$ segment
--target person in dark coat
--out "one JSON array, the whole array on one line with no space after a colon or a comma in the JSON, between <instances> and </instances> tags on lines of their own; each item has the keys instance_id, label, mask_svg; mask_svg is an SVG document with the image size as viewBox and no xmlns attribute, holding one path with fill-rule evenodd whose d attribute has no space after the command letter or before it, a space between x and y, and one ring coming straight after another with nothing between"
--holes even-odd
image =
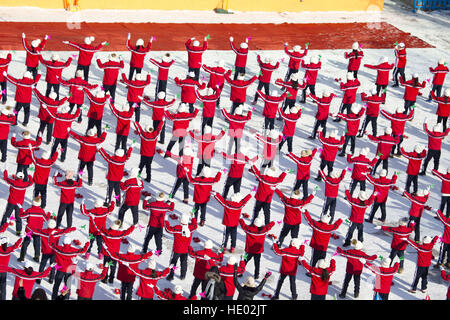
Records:
<instances>
[{"instance_id":1,"label":"person in dark coat","mask_svg":"<svg viewBox=\"0 0 450 320\"><path fill-rule=\"evenodd\" d=\"M235 267L235 271L233 277L234 282L235 286L238 291L238 295L237 300L253 300L254 296L255 296L261 291L265 284L267 280L270 276L272 272L267 272L264 277L263 279L258 286L255 286L255 282L254 278L250 276L246 280L242 285L238 282L236 268L236 264Z\"/></svg>"},{"instance_id":2,"label":"person in dark coat","mask_svg":"<svg viewBox=\"0 0 450 320\"><path fill-rule=\"evenodd\" d=\"M205 282L207 283L205 291L205 300L224 300L226 292L225 284L222 279L219 272L219 268L216 266L212 266L209 271L205 273Z\"/></svg>"}]
</instances>

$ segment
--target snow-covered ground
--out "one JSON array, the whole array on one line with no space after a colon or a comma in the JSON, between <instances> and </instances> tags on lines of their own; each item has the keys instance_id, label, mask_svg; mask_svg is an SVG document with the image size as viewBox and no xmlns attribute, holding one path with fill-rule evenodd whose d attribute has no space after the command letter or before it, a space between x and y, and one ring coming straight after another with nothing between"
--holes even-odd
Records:
<instances>
[{"instance_id":1,"label":"snow-covered ground","mask_svg":"<svg viewBox=\"0 0 450 320\"><path fill-rule=\"evenodd\" d=\"M448 20L446 14L418 15L408 14L407 21L393 19L394 12L402 17L408 12L394 7L394 3L387 1L384 14L392 14L388 22L425 40L437 47L430 49L408 49L407 79L416 71L422 79L431 79L428 66L435 66L439 58L444 57L448 61L448 42L442 29L448 29ZM435 269L430 269L427 293L409 294L408 290L414 278L417 253L409 246L405 255L405 271L401 274L396 274L390 296L391 300L408 300L423 299L428 295L433 300L445 299L447 284L443 282ZM346 61L343 56L344 50L311 50L308 55L321 55L323 63L317 82L316 90L319 95L326 88L338 94L339 98L334 99L330 111L336 113L340 105L342 95L334 78L346 78ZM408 138L402 143L406 150L412 149L416 143L427 145L427 137L421 128L425 119L430 125L436 122L436 103L426 101L430 89L429 85L418 99L414 120L406 124L406 134ZM403 158L394 158L389 161L389 177L396 171L401 171L398 183L399 191L389 193L387 221L396 221L407 214L411 203L400 195L405 185L407 160ZM442 235L443 225L432 217L440 202L440 181L429 174L419 177L419 189L432 185L428 204L434 211L425 211L421 223L421 235ZM221 222L224 209L212 198L208 205L206 225L197 229L193 234L203 242L191 244L195 249L200 248L205 240L212 239L216 250L221 246L223 229ZM152 166L152 184L145 183L145 190L154 194L163 191L169 194L174 183L175 163L156 154ZM321 147L317 140L307 139L312 130L316 106L309 99L303 107L302 116L298 122L294 142L294 151L297 155L302 149ZM327 257L336 260L337 270L332 277L333 282L329 289L327 299L332 299L340 293L345 273L346 259L337 255L333 256L336 247L342 245L348 226L344 222L336 233L341 237L337 240L331 239ZM106 193L105 180L107 165L98 154L94 169L95 184L91 187L85 185L80 191L88 208L92 207L97 198L104 199ZM391 237L374 229L374 225L365 224L364 251L384 257L389 256ZM261 261L261 275L267 270L273 273L261 293L273 294L276 286L281 257L276 256L270 248L271 242L268 238ZM288 59L282 51L253 52L249 53L247 69L249 75L259 74L256 55L269 56L281 61L281 67L272 75L272 80L285 77ZM261 132L263 124L261 112L263 104L260 98L251 121L247 125L246 143L253 154L261 154L262 150L250 133L251 129ZM57 161L53 170L78 169L78 155L79 144L69 138L67 157L64 163ZM316 185L320 188L311 204L306 207L315 219L319 217L324 201L324 183L311 179L309 186L311 192ZM79 211L80 199L76 199L73 224L79 228L72 236L83 242L88 240L87 228L88 220ZM189 258L187 278L183 281L178 278L179 268L172 283L162 279L158 284L161 289L180 284L188 295L193 279L192 275L194 260ZM211 65L220 59L225 60L227 68L232 69L235 56L231 51L207 51L204 55L204 64ZM349 218L350 208L342 197L350 182L349 174L341 184L335 218ZM176 61L170 71L170 78L186 75L187 52L172 52ZM363 273L359 300L372 299L374 276L366 268ZM120 299L113 291L121 285L116 279L113 285L99 283L93 299ZM392 88L388 86L386 108L389 112L403 103L403 88ZM310 278L306 277L304 269L300 267L297 276L298 299L309 299ZM165 232L163 240L163 254L157 258L157 268L161 269L168 265L172 246L172 237ZM363 63L376 63L381 56L387 56L393 62L394 54L392 49L367 49ZM23 51L15 51L8 71L17 78L25 71ZM358 75L362 85L360 91L366 92L374 88L375 72L362 67ZM175 195L175 213L179 215L191 211L193 190L190 185L190 201L188 205L182 203L181 190ZM57 212L59 203L59 189L49 184L47 210ZM37 116L39 105L33 97L30 123L27 128L35 138L39 123ZM282 221L284 208L278 197L274 196L271 209L271 221ZM245 171L241 192L255 194L253 189L257 182L253 175ZM156 69L147 61L143 71L152 75L152 82L145 92L148 96L154 97ZM448 137L444 142L439 170L444 171L450 165ZM127 239L140 249L145 235L145 229L137 228ZM10 173L15 172L16 149L9 147L6 168ZM280 171L296 169L294 163L281 154L277 161ZM114 129L108 129L107 140L101 145L109 152L113 152L115 137ZM356 150L368 146L373 157L377 147L366 138L357 139ZM91 70L90 82L100 84L103 76L102 71L93 66ZM310 240L312 229L303 222L299 232L301 240ZM136 148L126 166L128 172L139 164L139 154ZM215 171L230 167L217 153L212 166ZM237 257L242 255L246 236L239 226ZM217 111L212 132L218 132L227 124ZM126 88L119 83L116 95L117 103L126 102ZM290 173L280 187L284 189L291 189L295 181L295 173ZM220 104L229 110L229 86L225 85ZM103 123L115 128L116 119L106 108ZM345 122L336 123L329 120L327 129L337 129L344 135ZM181 92L171 79L168 85L168 95L176 97ZM5 195L0 206L0 213L5 209L8 189L7 185L2 181L0 189ZM286 279L279 299L290 299L289 283ZM85 118L81 124L74 123L72 127L76 132L84 133L88 122ZM151 123L151 112L144 107L141 116L141 123ZM146 226L149 214L140 208L139 225ZM348 166L345 158L337 157L335 167L338 171ZM65 79L72 77L75 71L75 63L62 72ZM14 86L8 83L8 104L13 104ZM29 245L27 258L37 270L38 264L33 261L33 248ZM222 193L226 174L212 189ZM89 261L99 265L95 243ZM316 174L320 159L316 155L312 165L312 177ZM26 128L21 127L22 111L19 115L19 125L10 130L18 134ZM227 149L228 141L225 137L217 145L218 151ZM254 266L251 260L242 279L253 274ZM7 296L10 300L14 277L9 275ZM254 83L248 91L247 102L252 101L256 88ZM254 203L253 197L243 211L252 215ZM10 227L7 232L11 242L17 238L14 227ZM278 236L283 224L276 223L270 233ZM378 122L379 128L387 127L390 123L380 115ZM40 285L50 294L53 287L45 279ZM164 149L171 136L171 121L166 125L166 142ZM17 260L18 252L11 259L10 266L15 267L23 266ZM27 191L25 209L31 205L32 189ZM165 53L152 51L146 57L160 57ZM68 58L75 52L59 52L62 59ZM45 83L42 79L37 86L40 91L45 93ZM191 123L192 128L200 127L200 116ZM310 246L306 245L305 258L309 261L311 254ZM125 217L125 227L132 222L129 211ZM128 63L130 52L119 52ZM109 223L117 218L118 207L109 219ZM346 299L353 299L353 282ZM96 57L106 59L108 53L97 53ZM140 139L130 132L129 142ZM207 82L207 74L201 72L201 80ZM420 23L427 22L431 26L429 31ZM79 264L81 270L85 262L81 258ZM67 88L62 88L60 93L67 94ZM48 150L50 146L43 145L41 150ZM44 58L48 57L52 52L44 52ZM282 123L278 121L276 127L282 129ZM156 249L153 240L149 249ZM77 299L73 289L71 299ZM259 294L255 299L267 299ZM198 144L189 142L196 150ZM123 71L128 75L128 64ZM438 242L434 250L440 250ZM138 278L135 283L135 290L139 282ZM287 236L285 245L291 240ZM169 219L172 224L179 222ZM284 145L283 152L288 151Z\"/></svg>"}]
</instances>

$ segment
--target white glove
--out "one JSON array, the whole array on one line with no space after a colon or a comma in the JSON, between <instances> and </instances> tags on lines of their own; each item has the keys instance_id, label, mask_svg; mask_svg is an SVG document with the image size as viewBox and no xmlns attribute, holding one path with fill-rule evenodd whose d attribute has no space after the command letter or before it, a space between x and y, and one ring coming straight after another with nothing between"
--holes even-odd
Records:
<instances>
[{"instance_id":1,"label":"white glove","mask_svg":"<svg viewBox=\"0 0 450 320\"><path fill-rule=\"evenodd\" d=\"M362 258L360 258L359 261L363 264L367 263L366 262L366 259Z\"/></svg>"},{"instance_id":2,"label":"white glove","mask_svg":"<svg viewBox=\"0 0 450 320\"><path fill-rule=\"evenodd\" d=\"M210 261L210 257L206 255L204 256L204 260L208 261L209 259Z\"/></svg>"},{"instance_id":3,"label":"white glove","mask_svg":"<svg viewBox=\"0 0 450 320\"><path fill-rule=\"evenodd\" d=\"M7 72L5 71L3 71L3 76L7 77L5 76L7 76Z\"/></svg>"},{"instance_id":4,"label":"white glove","mask_svg":"<svg viewBox=\"0 0 450 320\"><path fill-rule=\"evenodd\" d=\"M48 39L48 35L45 35L44 39L47 40Z\"/></svg>"},{"instance_id":5,"label":"white glove","mask_svg":"<svg viewBox=\"0 0 450 320\"><path fill-rule=\"evenodd\" d=\"M196 37L192 37L191 39L190 37L190 40L194 40L195 38Z\"/></svg>"},{"instance_id":6,"label":"white glove","mask_svg":"<svg viewBox=\"0 0 450 320\"><path fill-rule=\"evenodd\" d=\"M151 36L150 41L151 44L153 40L153 36Z\"/></svg>"},{"instance_id":7,"label":"white glove","mask_svg":"<svg viewBox=\"0 0 450 320\"><path fill-rule=\"evenodd\" d=\"M153 288L155 286L152 284L148 284L149 287Z\"/></svg>"},{"instance_id":8,"label":"white glove","mask_svg":"<svg viewBox=\"0 0 450 320\"><path fill-rule=\"evenodd\" d=\"M378 230L381 230L381 226L375 226L374 228Z\"/></svg>"},{"instance_id":9,"label":"white glove","mask_svg":"<svg viewBox=\"0 0 450 320\"><path fill-rule=\"evenodd\" d=\"M26 37L25 34L26 33L22 33L22 38L25 38Z\"/></svg>"},{"instance_id":10,"label":"white glove","mask_svg":"<svg viewBox=\"0 0 450 320\"><path fill-rule=\"evenodd\" d=\"M67 44L69 44L69 41L62 41L62 43Z\"/></svg>"},{"instance_id":11,"label":"white glove","mask_svg":"<svg viewBox=\"0 0 450 320\"><path fill-rule=\"evenodd\" d=\"M234 39L231 35L229 39L231 43L232 41L233 43Z\"/></svg>"},{"instance_id":12,"label":"white glove","mask_svg":"<svg viewBox=\"0 0 450 320\"><path fill-rule=\"evenodd\" d=\"M104 45L108 42L104 41L100 44Z\"/></svg>"},{"instance_id":13,"label":"white glove","mask_svg":"<svg viewBox=\"0 0 450 320\"><path fill-rule=\"evenodd\" d=\"M149 202L151 200L151 196L147 196L145 199L145 201Z\"/></svg>"},{"instance_id":14,"label":"white glove","mask_svg":"<svg viewBox=\"0 0 450 320\"><path fill-rule=\"evenodd\" d=\"M285 47L288 46L288 42L285 42L284 45Z\"/></svg>"},{"instance_id":15,"label":"white glove","mask_svg":"<svg viewBox=\"0 0 450 320\"><path fill-rule=\"evenodd\" d=\"M204 37L204 41L207 41L209 39L206 37Z\"/></svg>"},{"instance_id":16,"label":"white glove","mask_svg":"<svg viewBox=\"0 0 450 320\"><path fill-rule=\"evenodd\" d=\"M127 37L128 41L131 37L131 34L129 32Z\"/></svg>"},{"instance_id":17,"label":"white glove","mask_svg":"<svg viewBox=\"0 0 450 320\"><path fill-rule=\"evenodd\" d=\"M53 268L56 266L56 262L55 262L51 264L50 267Z\"/></svg>"}]
</instances>

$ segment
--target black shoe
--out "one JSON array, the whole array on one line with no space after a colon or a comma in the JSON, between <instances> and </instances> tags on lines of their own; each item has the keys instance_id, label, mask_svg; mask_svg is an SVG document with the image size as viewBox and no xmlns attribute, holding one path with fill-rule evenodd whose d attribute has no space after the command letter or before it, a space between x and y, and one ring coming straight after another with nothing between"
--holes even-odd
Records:
<instances>
[{"instance_id":1,"label":"black shoe","mask_svg":"<svg viewBox=\"0 0 450 320\"><path fill-rule=\"evenodd\" d=\"M323 179L319 176L318 176L314 179L317 181L321 181Z\"/></svg>"},{"instance_id":2,"label":"black shoe","mask_svg":"<svg viewBox=\"0 0 450 320\"><path fill-rule=\"evenodd\" d=\"M337 155L340 157L344 157L345 156L345 152L342 152Z\"/></svg>"},{"instance_id":3,"label":"black shoe","mask_svg":"<svg viewBox=\"0 0 450 320\"><path fill-rule=\"evenodd\" d=\"M145 180L146 182L150 183L151 181L151 179L147 177Z\"/></svg>"},{"instance_id":4,"label":"black shoe","mask_svg":"<svg viewBox=\"0 0 450 320\"><path fill-rule=\"evenodd\" d=\"M17 261L22 262L24 261L24 257L19 257L17 260Z\"/></svg>"},{"instance_id":5,"label":"black shoe","mask_svg":"<svg viewBox=\"0 0 450 320\"><path fill-rule=\"evenodd\" d=\"M332 121L334 122L339 122L342 120L339 118L337 118Z\"/></svg>"},{"instance_id":6,"label":"black shoe","mask_svg":"<svg viewBox=\"0 0 450 320\"><path fill-rule=\"evenodd\" d=\"M342 293L340 293L339 296L339 298L344 299L346 296L346 294Z\"/></svg>"},{"instance_id":7,"label":"black shoe","mask_svg":"<svg viewBox=\"0 0 450 320\"><path fill-rule=\"evenodd\" d=\"M272 296L271 300L279 300L279 296L277 295L273 295L275 296Z\"/></svg>"},{"instance_id":8,"label":"black shoe","mask_svg":"<svg viewBox=\"0 0 450 320\"><path fill-rule=\"evenodd\" d=\"M314 137L312 135L307 138L312 140L316 138Z\"/></svg>"},{"instance_id":9,"label":"black shoe","mask_svg":"<svg viewBox=\"0 0 450 320\"><path fill-rule=\"evenodd\" d=\"M186 277L187 276L182 276L181 275L180 280L184 280Z\"/></svg>"},{"instance_id":10,"label":"black shoe","mask_svg":"<svg viewBox=\"0 0 450 320\"><path fill-rule=\"evenodd\" d=\"M359 292L355 292L354 294L354 298L358 298L359 296Z\"/></svg>"},{"instance_id":11,"label":"black shoe","mask_svg":"<svg viewBox=\"0 0 450 320\"><path fill-rule=\"evenodd\" d=\"M343 245L343 247L347 247L350 246L351 242L349 241L345 241Z\"/></svg>"},{"instance_id":12,"label":"black shoe","mask_svg":"<svg viewBox=\"0 0 450 320\"><path fill-rule=\"evenodd\" d=\"M427 174L426 173L424 170L423 170L418 174L422 176Z\"/></svg>"},{"instance_id":13,"label":"black shoe","mask_svg":"<svg viewBox=\"0 0 450 320\"><path fill-rule=\"evenodd\" d=\"M365 221L369 223L373 223L374 222L370 219L365 219Z\"/></svg>"},{"instance_id":14,"label":"black shoe","mask_svg":"<svg viewBox=\"0 0 450 320\"><path fill-rule=\"evenodd\" d=\"M23 122L22 125L26 127L28 124L28 122Z\"/></svg>"},{"instance_id":15,"label":"black shoe","mask_svg":"<svg viewBox=\"0 0 450 320\"><path fill-rule=\"evenodd\" d=\"M36 282L38 284L42 283L41 282L41 279L37 279Z\"/></svg>"},{"instance_id":16,"label":"black shoe","mask_svg":"<svg viewBox=\"0 0 450 320\"><path fill-rule=\"evenodd\" d=\"M399 85L398 84L394 84L394 85L391 86L393 87L399 87Z\"/></svg>"},{"instance_id":17,"label":"black shoe","mask_svg":"<svg viewBox=\"0 0 450 320\"><path fill-rule=\"evenodd\" d=\"M303 104L306 103L306 100L301 100L303 101L300 101L298 102Z\"/></svg>"},{"instance_id":18,"label":"black shoe","mask_svg":"<svg viewBox=\"0 0 450 320\"><path fill-rule=\"evenodd\" d=\"M168 281L172 281L174 279L174 275L173 274L169 274L169 276L165 279Z\"/></svg>"},{"instance_id":19,"label":"black shoe","mask_svg":"<svg viewBox=\"0 0 450 320\"><path fill-rule=\"evenodd\" d=\"M50 278L49 281L50 284L53 284L54 280L53 278Z\"/></svg>"},{"instance_id":20,"label":"black shoe","mask_svg":"<svg viewBox=\"0 0 450 320\"><path fill-rule=\"evenodd\" d=\"M259 278L259 274L255 274L254 277L255 280L258 280Z\"/></svg>"},{"instance_id":21,"label":"black shoe","mask_svg":"<svg viewBox=\"0 0 450 320\"><path fill-rule=\"evenodd\" d=\"M111 284L114 282L114 278L109 278L108 282Z\"/></svg>"},{"instance_id":22,"label":"black shoe","mask_svg":"<svg viewBox=\"0 0 450 320\"><path fill-rule=\"evenodd\" d=\"M297 300L298 295L297 294L293 294L295 295L292 295L292 299L290 300Z\"/></svg>"},{"instance_id":23,"label":"black shoe","mask_svg":"<svg viewBox=\"0 0 450 320\"><path fill-rule=\"evenodd\" d=\"M32 259L36 262L39 262L40 258L39 256L36 256Z\"/></svg>"},{"instance_id":24,"label":"black shoe","mask_svg":"<svg viewBox=\"0 0 450 320\"><path fill-rule=\"evenodd\" d=\"M105 284L107 283L107 278L106 277L102 279L101 282Z\"/></svg>"},{"instance_id":25,"label":"black shoe","mask_svg":"<svg viewBox=\"0 0 450 320\"><path fill-rule=\"evenodd\" d=\"M90 186L94 185L93 184L93 182L92 181L88 181L87 185L88 184Z\"/></svg>"}]
</instances>

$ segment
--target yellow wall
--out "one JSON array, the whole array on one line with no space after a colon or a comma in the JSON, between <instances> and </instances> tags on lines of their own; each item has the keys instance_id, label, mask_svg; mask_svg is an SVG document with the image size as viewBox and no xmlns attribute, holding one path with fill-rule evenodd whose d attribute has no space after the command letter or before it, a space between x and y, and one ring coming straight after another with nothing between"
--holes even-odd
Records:
<instances>
[{"instance_id":1,"label":"yellow wall","mask_svg":"<svg viewBox=\"0 0 450 320\"><path fill-rule=\"evenodd\" d=\"M189 1L183 0L170 0L166 1L156 0L79 0L81 9L144 9L167 10L212 10L216 8L226 8L226 2L228 1L228 9L239 11L271 11L280 12L289 11L293 12L304 11L377 11L382 10L384 0L193 0ZM63 0L0 0L0 6L31 6L45 8L63 8Z\"/></svg>"}]
</instances>

